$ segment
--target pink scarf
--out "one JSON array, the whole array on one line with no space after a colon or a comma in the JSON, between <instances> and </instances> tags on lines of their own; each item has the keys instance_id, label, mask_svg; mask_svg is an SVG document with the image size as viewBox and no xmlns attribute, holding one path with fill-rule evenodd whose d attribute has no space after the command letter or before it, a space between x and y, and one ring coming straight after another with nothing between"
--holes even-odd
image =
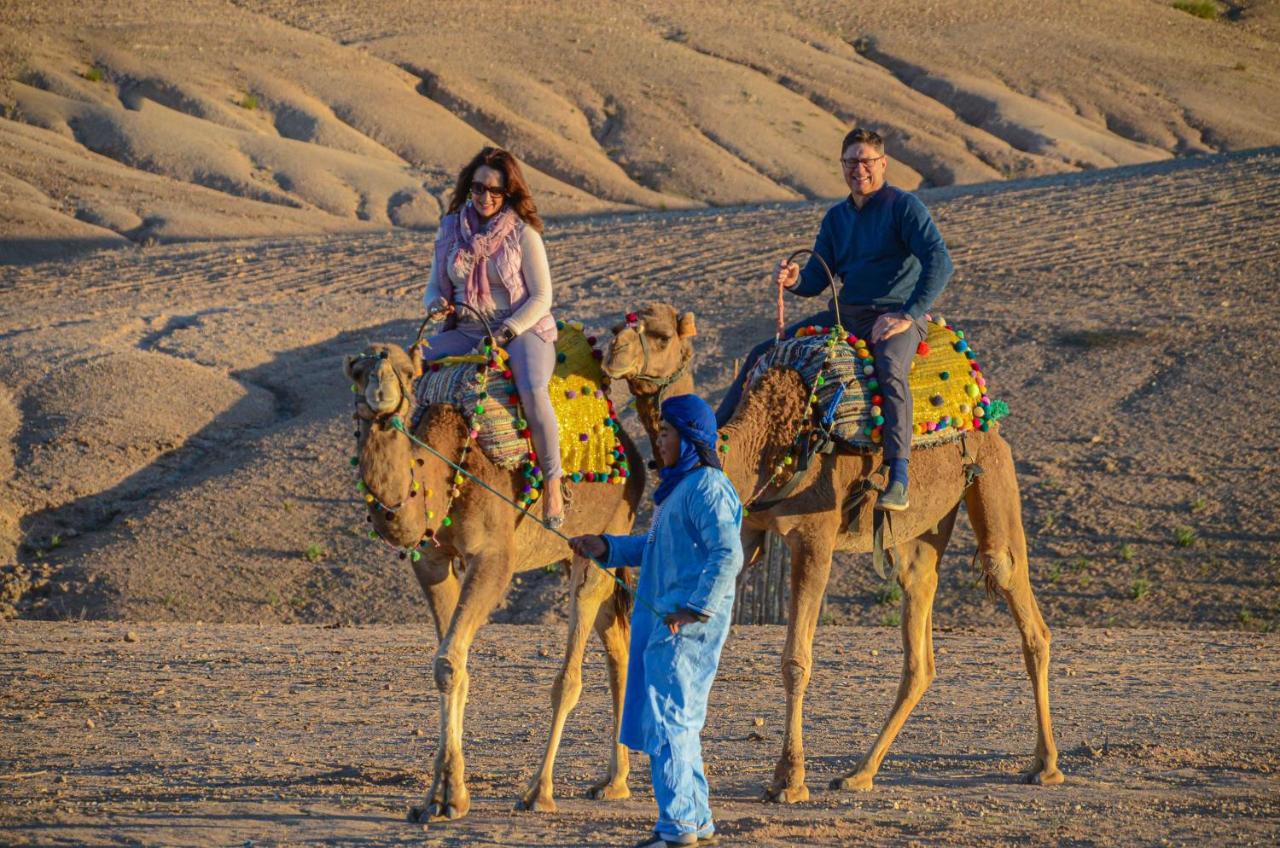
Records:
<instances>
[{"instance_id":1,"label":"pink scarf","mask_svg":"<svg viewBox=\"0 0 1280 848\"><path fill-rule=\"evenodd\" d=\"M512 208L504 207L484 225L471 203L467 202L458 219L458 250L454 260L454 268L459 278L465 276L464 301L484 312L491 312L497 307L492 298L487 268L489 260L511 234L520 222L520 218Z\"/></svg>"}]
</instances>

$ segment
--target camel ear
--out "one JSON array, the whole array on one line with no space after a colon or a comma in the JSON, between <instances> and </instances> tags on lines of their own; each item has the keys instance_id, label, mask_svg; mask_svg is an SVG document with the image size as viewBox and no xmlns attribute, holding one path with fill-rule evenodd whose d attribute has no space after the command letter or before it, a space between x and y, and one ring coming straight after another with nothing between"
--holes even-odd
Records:
<instances>
[{"instance_id":1,"label":"camel ear","mask_svg":"<svg viewBox=\"0 0 1280 848\"><path fill-rule=\"evenodd\" d=\"M349 355L344 355L344 372L348 378L357 383L358 379L354 371L355 364L359 361L360 357Z\"/></svg>"},{"instance_id":2,"label":"camel ear","mask_svg":"<svg viewBox=\"0 0 1280 848\"><path fill-rule=\"evenodd\" d=\"M411 363L412 373L412 379L416 379L422 376L423 372L423 357L421 347L415 344L408 349L407 353Z\"/></svg>"},{"instance_id":3,"label":"camel ear","mask_svg":"<svg viewBox=\"0 0 1280 848\"><path fill-rule=\"evenodd\" d=\"M687 312L679 316L678 323L678 337L683 338L693 337L697 335L695 319L693 312Z\"/></svg>"}]
</instances>

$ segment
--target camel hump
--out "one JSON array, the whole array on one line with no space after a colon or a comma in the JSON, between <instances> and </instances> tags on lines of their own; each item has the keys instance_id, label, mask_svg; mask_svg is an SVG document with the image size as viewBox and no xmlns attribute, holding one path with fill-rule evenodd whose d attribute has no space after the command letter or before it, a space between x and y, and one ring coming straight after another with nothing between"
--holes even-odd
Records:
<instances>
[{"instance_id":1,"label":"camel hump","mask_svg":"<svg viewBox=\"0 0 1280 848\"><path fill-rule=\"evenodd\" d=\"M804 327L772 348L758 361L749 378L750 386L769 368L786 367L796 370L817 398L814 404L816 418L829 420L835 438L855 448L876 448L881 442L884 419L874 357L867 342L849 334L828 350L829 327ZM985 375L964 332L945 322L940 316L929 321L926 340L920 344L912 363L909 383L913 400L913 448L934 446L958 439L963 432L991 429L1009 411L1006 404L992 396Z\"/></svg>"},{"instance_id":2,"label":"camel hump","mask_svg":"<svg viewBox=\"0 0 1280 848\"><path fill-rule=\"evenodd\" d=\"M608 379L599 368L603 353L594 336L587 336L580 321L557 321L556 364L547 390L558 421L562 464L566 478L575 481L622 483L631 474L629 462L617 435L621 428L607 391ZM454 357L429 364L416 385L415 394L419 414L433 403L454 406L467 420L474 440L494 464L507 469L523 468L531 478L529 486L535 489L540 468L528 459L534 455L528 423L524 418L514 377L506 363L480 349L470 356Z\"/></svg>"}]
</instances>

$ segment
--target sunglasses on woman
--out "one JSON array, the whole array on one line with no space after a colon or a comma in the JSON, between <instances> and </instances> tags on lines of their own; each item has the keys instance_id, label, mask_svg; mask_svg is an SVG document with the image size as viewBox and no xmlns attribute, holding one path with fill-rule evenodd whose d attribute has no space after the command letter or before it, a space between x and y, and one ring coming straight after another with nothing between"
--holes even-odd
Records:
<instances>
[{"instance_id":1,"label":"sunglasses on woman","mask_svg":"<svg viewBox=\"0 0 1280 848\"><path fill-rule=\"evenodd\" d=\"M473 196L477 198L482 198L487 194L494 198L500 198L505 197L505 188L501 187L489 186L478 181L473 181L470 186L470 191Z\"/></svg>"}]
</instances>

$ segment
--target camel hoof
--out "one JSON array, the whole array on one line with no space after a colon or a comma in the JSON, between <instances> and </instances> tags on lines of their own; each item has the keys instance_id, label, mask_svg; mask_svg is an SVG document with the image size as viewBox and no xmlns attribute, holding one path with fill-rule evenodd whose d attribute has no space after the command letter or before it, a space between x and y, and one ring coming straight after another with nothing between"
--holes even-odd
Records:
<instances>
[{"instance_id":1,"label":"camel hoof","mask_svg":"<svg viewBox=\"0 0 1280 848\"><path fill-rule=\"evenodd\" d=\"M592 785L587 792L587 797L593 800L604 801L621 800L629 798L631 794L628 786L625 782L616 783L605 780Z\"/></svg>"},{"instance_id":2,"label":"camel hoof","mask_svg":"<svg viewBox=\"0 0 1280 848\"><path fill-rule=\"evenodd\" d=\"M553 813L557 812L557 805L552 796L548 795L537 795L527 796L517 801L515 805L515 810L524 811L547 813Z\"/></svg>"},{"instance_id":3,"label":"camel hoof","mask_svg":"<svg viewBox=\"0 0 1280 848\"><path fill-rule=\"evenodd\" d=\"M426 812L424 808L415 806L411 806L408 811L407 820L411 823L423 823L427 821Z\"/></svg>"},{"instance_id":4,"label":"camel hoof","mask_svg":"<svg viewBox=\"0 0 1280 848\"><path fill-rule=\"evenodd\" d=\"M1022 782L1026 784L1045 786L1061 785L1065 780L1063 773L1057 768L1042 768L1034 767L1021 775Z\"/></svg>"},{"instance_id":5,"label":"camel hoof","mask_svg":"<svg viewBox=\"0 0 1280 848\"><path fill-rule=\"evenodd\" d=\"M452 804L445 804L433 803L427 809L427 818L429 822L438 822L455 820L465 815L465 810L460 810Z\"/></svg>"},{"instance_id":6,"label":"camel hoof","mask_svg":"<svg viewBox=\"0 0 1280 848\"><path fill-rule=\"evenodd\" d=\"M867 792L873 790L873 777L860 775L856 773L833 779L829 784L829 788L833 790L844 791L856 791Z\"/></svg>"},{"instance_id":7,"label":"camel hoof","mask_svg":"<svg viewBox=\"0 0 1280 848\"><path fill-rule=\"evenodd\" d=\"M765 802L790 804L803 802L809 799L808 787L802 784L797 787L771 787L765 791L763 799Z\"/></svg>"}]
</instances>

